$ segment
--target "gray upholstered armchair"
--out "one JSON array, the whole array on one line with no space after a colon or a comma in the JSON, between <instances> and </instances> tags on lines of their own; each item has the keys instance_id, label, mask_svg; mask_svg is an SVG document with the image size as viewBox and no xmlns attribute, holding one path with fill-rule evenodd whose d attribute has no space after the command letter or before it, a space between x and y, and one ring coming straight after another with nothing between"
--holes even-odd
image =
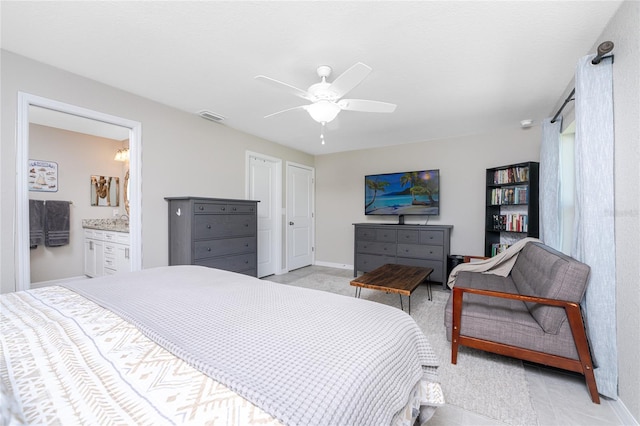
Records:
<instances>
[{"instance_id":1,"label":"gray upholstered armchair","mask_svg":"<svg viewBox=\"0 0 640 426\"><path fill-rule=\"evenodd\" d=\"M478 272L459 272L445 311L445 324L448 338L452 343L452 363L456 364L458 348L461 345L577 372L584 375L593 403L599 403L599 399L587 337L580 308L580 304L586 289L590 268L586 265L540 243L529 242L523 247L508 277Z\"/></svg>"}]
</instances>

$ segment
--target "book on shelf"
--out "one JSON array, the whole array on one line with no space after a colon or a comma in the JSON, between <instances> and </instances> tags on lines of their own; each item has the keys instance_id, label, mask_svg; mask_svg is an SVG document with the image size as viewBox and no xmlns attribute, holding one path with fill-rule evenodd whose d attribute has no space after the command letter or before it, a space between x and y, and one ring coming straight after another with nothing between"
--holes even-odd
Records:
<instances>
[{"instance_id":1,"label":"book on shelf","mask_svg":"<svg viewBox=\"0 0 640 426\"><path fill-rule=\"evenodd\" d=\"M503 243L493 243L491 246L491 257L492 257L506 250L509 246L509 244Z\"/></svg>"},{"instance_id":2,"label":"book on shelf","mask_svg":"<svg viewBox=\"0 0 640 426\"><path fill-rule=\"evenodd\" d=\"M528 232L528 215L517 213L512 214L508 214L504 215L500 214L493 214L492 219L492 229L496 231L523 232Z\"/></svg>"},{"instance_id":3,"label":"book on shelf","mask_svg":"<svg viewBox=\"0 0 640 426\"><path fill-rule=\"evenodd\" d=\"M528 182L529 178L529 166L523 167L513 167L505 169L497 170L494 173L494 184L500 184L517 183Z\"/></svg>"},{"instance_id":4,"label":"book on shelf","mask_svg":"<svg viewBox=\"0 0 640 426\"><path fill-rule=\"evenodd\" d=\"M528 204L528 187L524 186L515 186L517 187L501 188L496 188L492 189L491 194L491 204L494 205L521 204Z\"/></svg>"}]
</instances>

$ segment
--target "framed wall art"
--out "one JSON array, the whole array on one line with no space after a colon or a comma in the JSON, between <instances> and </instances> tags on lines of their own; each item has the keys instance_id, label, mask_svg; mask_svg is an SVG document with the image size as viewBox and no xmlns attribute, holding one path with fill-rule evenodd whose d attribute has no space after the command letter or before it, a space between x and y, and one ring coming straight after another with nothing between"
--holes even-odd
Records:
<instances>
[{"instance_id":1,"label":"framed wall art","mask_svg":"<svg viewBox=\"0 0 640 426\"><path fill-rule=\"evenodd\" d=\"M28 162L28 185L29 191L48 192L58 192L58 165L56 162L30 159Z\"/></svg>"}]
</instances>

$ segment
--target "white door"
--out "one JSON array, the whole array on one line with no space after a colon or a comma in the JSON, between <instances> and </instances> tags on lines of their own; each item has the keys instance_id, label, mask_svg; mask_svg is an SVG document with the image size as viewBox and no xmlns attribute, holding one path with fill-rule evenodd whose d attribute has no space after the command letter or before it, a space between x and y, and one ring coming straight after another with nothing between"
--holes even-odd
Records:
<instances>
[{"instance_id":1,"label":"white door","mask_svg":"<svg viewBox=\"0 0 640 426\"><path fill-rule=\"evenodd\" d=\"M258 200L257 237L258 244L257 251L258 265L257 269L258 277L272 275L278 272L281 247L280 240L281 229L280 220L281 198L279 194L281 190L281 182L279 178L281 171L280 160L249 154L248 161L248 190L247 199Z\"/></svg>"},{"instance_id":2,"label":"white door","mask_svg":"<svg viewBox=\"0 0 640 426\"><path fill-rule=\"evenodd\" d=\"M313 264L313 210L314 206L313 199L314 191L313 178L314 172L312 168L287 163L287 266L289 270L296 269Z\"/></svg>"}]
</instances>

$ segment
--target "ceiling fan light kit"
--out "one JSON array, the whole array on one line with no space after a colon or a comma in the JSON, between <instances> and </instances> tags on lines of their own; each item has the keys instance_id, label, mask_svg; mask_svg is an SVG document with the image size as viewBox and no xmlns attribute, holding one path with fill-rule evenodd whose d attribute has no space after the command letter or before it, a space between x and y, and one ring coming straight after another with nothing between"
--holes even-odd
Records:
<instances>
[{"instance_id":1,"label":"ceiling fan light kit","mask_svg":"<svg viewBox=\"0 0 640 426\"><path fill-rule=\"evenodd\" d=\"M330 122L335 119L338 114L341 110L340 106L334 102L326 100L320 100L310 105L306 105L305 108L312 118L316 121L320 123L326 123Z\"/></svg>"},{"instance_id":2,"label":"ceiling fan light kit","mask_svg":"<svg viewBox=\"0 0 640 426\"><path fill-rule=\"evenodd\" d=\"M339 76L331 83L325 81L332 71L330 66L322 65L317 68L317 75L321 78L321 82L311 85L306 91L296 87L262 75L256 76L256 79L289 92L311 102L311 104L291 108L267 115L266 118L288 111L299 109L307 110L312 119L324 125L334 120L341 110L368 112L392 113L397 105L384 102L356 99L342 99L342 97L362 82L373 69L362 63L358 62ZM322 132L321 139L324 145L324 137Z\"/></svg>"}]
</instances>

